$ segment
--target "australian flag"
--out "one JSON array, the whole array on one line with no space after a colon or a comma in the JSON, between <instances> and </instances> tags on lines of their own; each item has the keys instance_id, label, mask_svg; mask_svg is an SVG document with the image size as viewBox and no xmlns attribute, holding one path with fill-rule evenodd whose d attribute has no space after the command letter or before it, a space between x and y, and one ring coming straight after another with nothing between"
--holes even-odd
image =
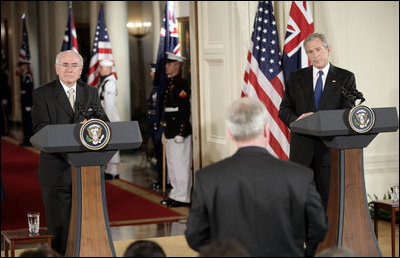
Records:
<instances>
[{"instance_id":1,"label":"australian flag","mask_svg":"<svg viewBox=\"0 0 400 258\"><path fill-rule=\"evenodd\" d=\"M174 5L173 1L166 1L165 14L162 25L160 38L157 57L156 70L153 85L154 86L150 97L150 104L154 96L156 100L154 109L155 109L154 115L150 115L149 119L151 132L153 133L154 141L159 143L164 129L160 124L163 116L163 98L167 83L168 78L165 72L165 66L167 59L166 52L170 52L176 55L181 55L180 51L178 33L177 24L175 16Z\"/></svg>"},{"instance_id":2,"label":"australian flag","mask_svg":"<svg viewBox=\"0 0 400 258\"><path fill-rule=\"evenodd\" d=\"M80 52L78 50L78 46L77 35L74 22L72 8L72 3L70 0L69 5L69 15L68 20L62 45L62 51L68 50L72 50L76 52Z\"/></svg>"},{"instance_id":3,"label":"australian flag","mask_svg":"<svg viewBox=\"0 0 400 258\"><path fill-rule=\"evenodd\" d=\"M284 74L285 82L286 82L290 73L295 70L303 68L309 66L309 61L303 46L304 39L310 34L314 32L314 26L312 14L309 2L307 1L293 1L291 6L286 32L283 51L282 62L282 67Z\"/></svg>"}]
</instances>

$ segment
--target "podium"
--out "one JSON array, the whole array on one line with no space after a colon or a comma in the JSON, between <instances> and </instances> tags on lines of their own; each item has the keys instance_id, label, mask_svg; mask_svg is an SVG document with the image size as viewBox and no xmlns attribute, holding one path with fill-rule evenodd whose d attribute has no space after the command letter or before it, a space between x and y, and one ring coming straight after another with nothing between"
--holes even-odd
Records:
<instances>
[{"instance_id":1,"label":"podium","mask_svg":"<svg viewBox=\"0 0 400 258\"><path fill-rule=\"evenodd\" d=\"M71 163L72 189L72 202L70 224L68 240L65 256L68 257L115 257L116 255L111 235L108 217L105 189L104 167L119 149L135 149L140 147L142 139L137 121L130 121L128 122L108 122L106 123L110 129L111 138L106 146L100 150L95 151L85 148L79 140L79 134L82 124L73 124L47 125L38 132L31 138L31 144L42 151L52 153L66 153L70 165Z\"/></svg>"},{"instance_id":2,"label":"podium","mask_svg":"<svg viewBox=\"0 0 400 258\"><path fill-rule=\"evenodd\" d=\"M290 123L291 131L301 134L317 136L323 141L325 145L331 148L331 165L330 188L327 211L327 215L330 225L329 229L325 238L318 246L317 253L327 248L334 247L344 247L353 250L357 256L382 256L377 240L375 236L369 212L365 186L363 162L363 148L367 147L372 140L380 133L387 132L395 132L398 128L398 115L395 107L387 108L374 108L375 118L375 123L372 129L368 132L364 134L360 134L353 131L350 126L348 120L349 110L321 110L310 116L300 120Z\"/></svg>"}]
</instances>

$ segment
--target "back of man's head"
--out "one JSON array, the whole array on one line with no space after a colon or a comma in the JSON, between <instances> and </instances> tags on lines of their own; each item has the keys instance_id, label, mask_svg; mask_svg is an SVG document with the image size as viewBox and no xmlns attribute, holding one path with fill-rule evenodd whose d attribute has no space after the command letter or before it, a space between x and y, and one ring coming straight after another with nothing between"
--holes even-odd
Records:
<instances>
[{"instance_id":1,"label":"back of man's head","mask_svg":"<svg viewBox=\"0 0 400 258\"><path fill-rule=\"evenodd\" d=\"M267 112L266 108L262 102L257 99L253 98L245 97L234 101L229 107L228 112L226 119L226 126L228 130L231 134L235 141L246 141L251 140L256 138L262 134L265 128L267 121Z\"/></svg>"},{"instance_id":2,"label":"back of man's head","mask_svg":"<svg viewBox=\"0 0 400 258\"><path fill-rule=\"evenodd\" d=\"M163 250L160 245L153 241L147 240L138 240L131 244L126 250L124 254L124 257L166 257L166 256Z\"/></svg>"}]
</instances>

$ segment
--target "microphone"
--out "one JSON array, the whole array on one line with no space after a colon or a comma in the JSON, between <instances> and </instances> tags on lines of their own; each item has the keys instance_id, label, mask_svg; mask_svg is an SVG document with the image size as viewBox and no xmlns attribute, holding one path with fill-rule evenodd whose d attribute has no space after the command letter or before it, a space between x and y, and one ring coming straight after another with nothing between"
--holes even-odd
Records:
<instances>
[{"instance_id":1,"label":"microphone","mask_svg":"<svg viewBox=\"0 0 400 258\"><path fill-rule=\"evenodd\" d=\"M87 120L93 119L93 118L97 119L101 119L103 117L103 113L102 109L98 106L94 104L91 105L91 106L86 109L86 108L81 106L77 106L79 113Z\"/></svg>"},{"instance_id":2,"label":"microphone","mask_svg":"<svg viewBox=\"0 0 400 258\"><path fill-rule=\"evenodd\" d=\"M360 100L361 101L357 104L360 105L365 101L365 99L362 93L356 89L351 89L349 90L343 87L341 87L342 94L345 100L345 108L353 108L356 104L355 105L356 100Z\"/></svg>"}]
</instances>

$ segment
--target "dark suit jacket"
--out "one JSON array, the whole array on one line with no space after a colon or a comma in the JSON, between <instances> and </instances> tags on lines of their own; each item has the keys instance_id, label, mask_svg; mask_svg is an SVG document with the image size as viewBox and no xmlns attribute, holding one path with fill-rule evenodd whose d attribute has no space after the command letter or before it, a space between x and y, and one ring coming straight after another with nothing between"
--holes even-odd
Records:
<instances>
[{"instance_id":1,"label":"dark suit jacket","mask_svg":"<svg viewBox=\"0 0 400 258\"><path fill-rule=\"evenodd\" d=\"M68 99L67 95L64 90L58 79L34 90L33 95L32 120L35 133L47 125L60 124L77 124L81 122L85 119L78 111L78 106L88 109L93 103L102 109L97 89L78 81L76 90L75 113L73 111ZM48 186L66 186L71 185L71 170L66 158L66 155L61 153L47 153L42 151L40 154L39 165L39 183ZM103 110L104 117L101 120L109 121Z\"/></svg>"},{"instance_id":2,"label":"dark suit jacket","mask_svg":"<svg viewBox=\"0 0 400 258\"><path fill-rule=\"evenodd\" d=\"M294 71L290 74L286 86L285 92L280 107L279 116L283 123L289 127L290 123L296 120L301 114L309 112L316 112L314 96L312 66ZM355 78L354 74L346 70L336 67L331 64L325 83L318 110L328 110L341 109L345 108L345 100L342 95L342 86L348 90L356 88ZM316 137L298 134L291 132L290 156L290 160L309 166L311 164L314 154L328 152L329 149ZM320 161L326 165L330 164L330 155L322 155L324 160Z\"/></svg>"},{"instance_id":3,"label":"dark suit jacket","mask_svg":"<svg viewBox=\"0 0 400 258\"><path fill-rule=\"evenodd\" d=\"M308 239L317 243L323 240L327 229L327 219L313 180L313 173L310 169L298 164L277 159L270 155L266 149L254 146L241 148L231 157L204 168L197 172L194 192L185 234L189 246L197 251L204 245L216 238L235 238L247 249L252 256L304 256L303 243Z\"/></svg>"},{"instance_id":4,"label":"dark suit jacket","mask_svg":"<svg viewBox=\"0 0 400 258\"><path fill-rule=\"evenodd\" d=\"M176 112L164 112L166 126L165 131L165 135L167 139L173 138L178 135L184 137L185 137L191 134L192 129L190 121L191 108L190 101L191 91L189 83L186 79L184 79L179 75L169 79L167 88L165 92L164 99L164 108L168 107L171 108L177 108L180 110Z\"/></svg>"}]
</instances>

